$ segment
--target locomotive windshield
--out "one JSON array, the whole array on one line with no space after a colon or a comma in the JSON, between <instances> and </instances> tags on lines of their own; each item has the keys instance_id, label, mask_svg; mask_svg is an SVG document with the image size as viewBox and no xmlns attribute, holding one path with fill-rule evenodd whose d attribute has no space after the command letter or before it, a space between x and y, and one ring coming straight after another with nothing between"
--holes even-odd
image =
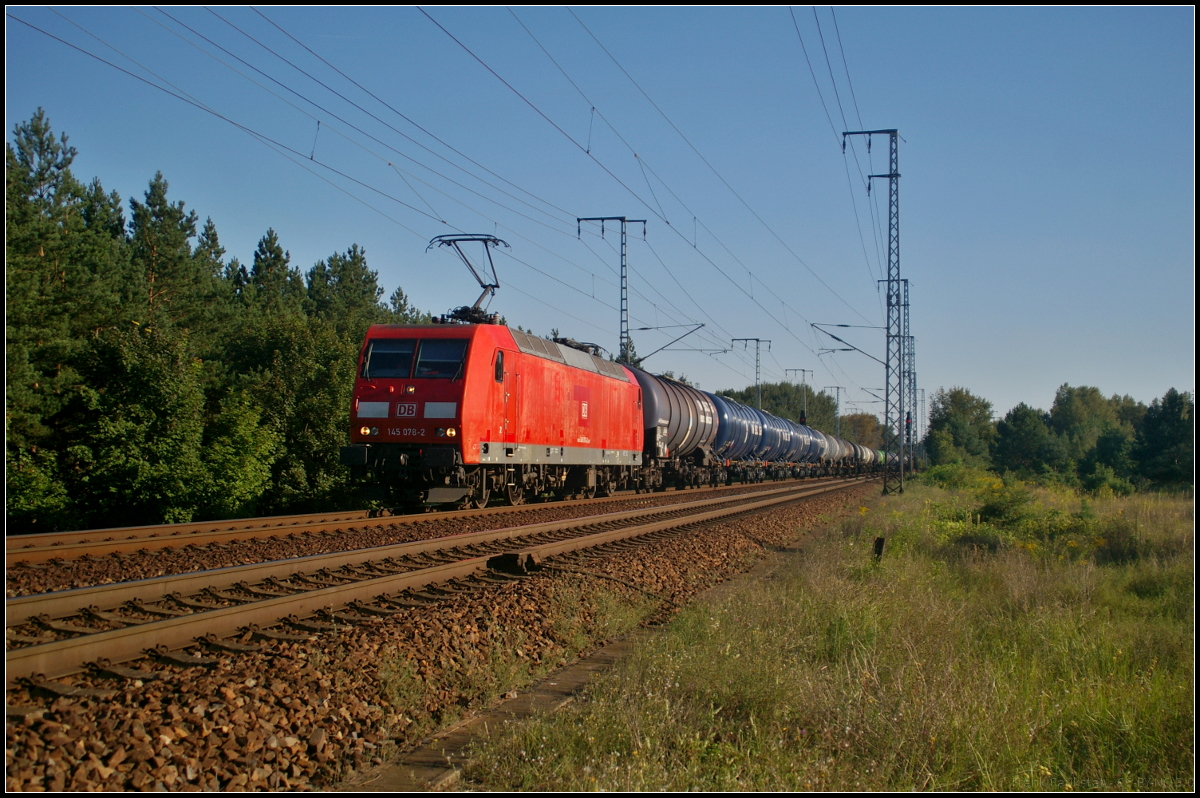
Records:
<instances>
[{"instance_id":1,"label":"locomotive windshield","mask_svg":"<svg viewBox=\"0 0 1200 798\"><path fill-rule=\"evenodd\" d=\"M467 339L428 339L422 340L414 377L424 378L458 379L462 374L465 353L467 344Z\"/></svg>"},{"instance_id":2,"label":"locomotive windshield","mask_svg":"<svg viewBox=\"0 0 1200 798\"><path fill-rule=\"evenodd\" d=\"M416 341L412 339L380 339L369 341L363 362L362 377L366 379L404 379L410 376Z\"/></svg>"}]
</instances>

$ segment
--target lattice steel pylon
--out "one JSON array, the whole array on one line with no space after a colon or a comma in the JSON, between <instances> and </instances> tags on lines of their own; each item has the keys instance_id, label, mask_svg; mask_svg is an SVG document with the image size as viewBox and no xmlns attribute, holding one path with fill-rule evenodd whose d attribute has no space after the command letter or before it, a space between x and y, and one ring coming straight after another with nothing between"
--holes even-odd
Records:
<instances>
[{"instance_id":1,"label":"lattice steel pylon","mask_svg":"<svg viewBox=\"0 0 1200 798\"><path fill-rule=\"evenodd\" d=\"M744 342L745 346L748 347L748 342L753 341L756 343L756 375L755 380L757 409L762 410L761 397L760 368L760 345L765 341L768 345L768 351L770 351L771 340L767 339L753 338L733 338L730 345L740 342Z\"/></svg>"},{"instance_id":2,"label":"lattice steel pylon","mask_svg":"<svg viewBox=\"0 0 1200 798\"><path fill-rule=\"evenodd\" d=\"M919 433L917 426L917 395L915 361L915 338L911 335L910 318L909 279L902 279L902 299L903 303L902 324L904 349L903 356L903 406L905 410L905 450L908 457L907 463L909 474L915 473L915 454Z\"/></svg>"},{"instance_id":3,"label":"lattice steel pylon","mask_svg":"<svg viewBox=\"0 0 1200 798\"><path fill-rule=\"evenodd\" d=\"M868 152L872 135L889 135L889 173L868 176L868 192L871 179L888 178L889 203L886 337L884 447L887 461L884 469L883 494L903 492L905 465L908 451L905 440L905 390L904 373L905 337L902 288L900 275L898 129L843 132L843 151L847 136L868 136Z\"/></svg>"},{"instance_id":4,"label":"lattice steel pylon","mask_svg":"<svg viewBox=\"0 0 1200 798\"><path fill-rule=\"evenodd\" d=\"M622 216L612 216L608 217L577 217L577 236L581 235L580 225L582 221L600 222L603 237L605 221L619 221L621 226L620 267L620 290L619 353L617 362L627 365L637 365L633 361L628 316L628 268L627 223L642 223L644 237L646 220L628 219Z\"/></svg>"}]
</instances>

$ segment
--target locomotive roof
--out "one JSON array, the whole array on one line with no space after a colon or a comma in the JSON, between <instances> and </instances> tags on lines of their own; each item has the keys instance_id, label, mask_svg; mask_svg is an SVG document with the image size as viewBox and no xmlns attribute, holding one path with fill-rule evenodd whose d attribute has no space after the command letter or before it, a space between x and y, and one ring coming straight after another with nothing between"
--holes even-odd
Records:
<instances>
[{"instance_id":1,"label":"locomotive roof","mask_svg":"<svg viewBox=\"0 0 1200 798\"><path fill-rule=\"evenodd\" d=\"M508 333L519 352L626 382L633 382L626 370L618 364L592 355L586 352L508 327L496 325L468 325L446 324L414 325L381 324L371 326L368 336L384 332L390 337L396 334L419 335L436 332L438 338L473 338L482 331L491 330L496 331L503 330Z\"/></svg>"},{"instance_id":2,"label":"locomotive roof","mask_svg":"<svg viewBox=\"0 0 1200 798\"><path fill-rule=\"evenodd\" d=\"M627 373L620 365L589 354L583 351L513 329L507 328L519 350L526 354L532 355L596 373L626 382L630 381Z\"/></svg>"}]
</instances>

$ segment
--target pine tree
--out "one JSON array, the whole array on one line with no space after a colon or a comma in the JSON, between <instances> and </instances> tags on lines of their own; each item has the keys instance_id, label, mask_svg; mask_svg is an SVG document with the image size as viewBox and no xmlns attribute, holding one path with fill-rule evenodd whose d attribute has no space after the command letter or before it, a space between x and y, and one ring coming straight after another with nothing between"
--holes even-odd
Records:
<instances>
[{"instance_id":1,"label":"pine tree","mask_svg":"<svg viewBox=\"0 0 1200 798\"><path fill-rule=\"evenodd\" d=\"M110 207L115 195L106 195L97 180L86 190L70 173L75 150L67 145L67 136L57 137L41 108L29 122L16 125L6 151L6 393L9 448L20 462L20 452L48 443L52 431L49 419L61 411L77 378L73 364L88 337L109 326L118 325L125 319L119 298L129 258L120 213Z\"/></svg>"},{"instance_id":2,"label":"pine tree","mask_svg":"<svg viewBox=\"0 0 1200 798\"><path fill-rule=\"evenodd\" d=\"M1137 441L1136 454L1141 474L1156 484L1164 486L1181 486L1194 484L1194 450L1195 434L1194 401L1192 394L1170 388L1161 400L1155 399L1147 410Z\"/></svg>"},{"instance_id":3,"label":"pine tree","mask_svg":"<svg viewBox=\"0 0 1200 798\"><path fill-rule=\"evenodd\" d=\"M200 292L199 274L195 268L190 241L196 234L197 214L185 211L183 201L172 205L167 198L168 185L160 172L155 175L144 196L144 203L131 199L131 241L134 272L129 302L141 312L140 322L154 325L178 323L188 327L193 311L193 297Z\"/></svg>"},{"instance_id":4,"label":"pine tree","mask_svg":"<svg viewBox=\"0 0 1200 798\"><path fill-rule=\"evenodd\" d=\"M121 198L116 191L106 194L98 178L94 178L83 196L82 214L85 225L88 229L107 235L115 241L126 242L126 223L122 208Z\"/></svg>"},{"instance_id":5,"label":"pine tree","mask_svg":"<svg viewBox=\"0 0 1200 798\"><path fill-rule=\"evenodd\" d=\"M388 303L393 316L389 323L406 324L428 324L431 319L431 313L421 311L412 305L408 297L399 285L390 296Z\"/></svg>"},{"instance_id":6,"label":"pine tree","mask_svg":"<svg viewBox=\"0 0 1200 798\"><path fill-rule=\"evenodd\" d=\"M365 251L353 244L344 254L336 253L314 265L307 275L307 298L311 314L330 321L340 333L361 339L370 324L388 321L388 312L380 302L384 290L378 283L378 274L368 268Z\"/></svg>"},{"instance_id":7,"label":"pine tree","mask_svg":"<svg viewBox=\"0 0 1200 798\"><path fill-rule=\"evenodd\" d=\"M267 233L260 239L254 257L250 277L252 304L262 312L272 315L302 314L305 295L304 284L299 272L290 266L290 254L283 250L274 229L268 229Z\"/></svg>"},{"instance_id":8,"label":"pine tree","mask_svg":"<svg viewBox=\"0 0 1200 798\"><path fill-rule=\"evenodd\" d=\"M220 243L216 227L211 218L208 217L200 234L194 251L194 255L203 272L213 279L217 279L223 276L225 267L223 261L223 257L226 251Z\"/></svg>"}]
</instances>

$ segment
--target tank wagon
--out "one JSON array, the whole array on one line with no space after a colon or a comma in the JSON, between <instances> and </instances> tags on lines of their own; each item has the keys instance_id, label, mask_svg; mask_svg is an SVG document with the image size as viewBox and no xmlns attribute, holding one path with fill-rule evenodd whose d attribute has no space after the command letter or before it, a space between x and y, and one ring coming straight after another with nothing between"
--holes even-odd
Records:
<instances>
[{"instance_id":1,"label":"tank wagon","mask_svg":"<svg viewBox=\"0 0 1200 798\"><path fill-rule=\"evenodd\" d=\"M674 380L604 360L586 345L565 339L548 340L494 323L441 324L371 326L362 347L352 396L350 443L341 450L341 459L358 477L369 476L398 491L401 502L484 507L498 494L514 505L539 496L608 495L620 489L656 490L671 485L685 487L864 472L879 467L883 454Z\"/></svg>"}]
</instances>

